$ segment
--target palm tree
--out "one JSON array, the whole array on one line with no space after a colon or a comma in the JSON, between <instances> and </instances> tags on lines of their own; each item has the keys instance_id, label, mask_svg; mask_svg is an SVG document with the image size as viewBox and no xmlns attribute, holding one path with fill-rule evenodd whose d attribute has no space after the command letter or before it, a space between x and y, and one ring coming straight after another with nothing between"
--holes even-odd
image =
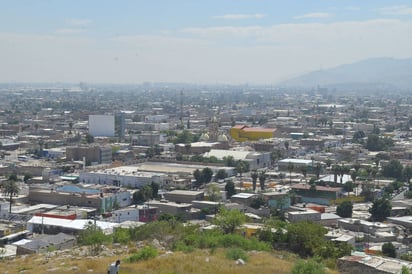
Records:
<instances>
[{"instance_id":1,"label":"palm tree","mask_svg":"<svg viewBox=\"0 0 412 274\"><path fill-rule=\"evenodd\" d=\"M286 141L284 143L285 148L287 152L287 157L289 157L289 143L290 142Z\"/></svg>"},{"instance_id":2,"label":"palm tree","mask_svg":"<svg viewBox=\"0 0 412 274\"><path fill-rule=\"evenodd\" d=\"M15 180L9 179L3 183L3 191L5 195L9 195L9 213L11 213L12 199L13 195L17 195L18 194L20 190Z\"/></svg>"},{"instance_id":3,"label":"palm tree","mask_svg":"<svg viewBox=\"0 0 412 274\"><path fill-rule=\"evenodd\" d=\"M67 134L71 135L72 134L73 122L69 122L69 133Z\"/></svg>"},{"instance_id":4,"label":"palm tree","mask_svg":"<svg viewBox=\"0 0 412 274\"><path fill-rule=\"evenodd\" d=\"M261 190L262 192L265 188L265 181L267 177L266 173L267 172L263 171L259 173L259 181Z\"/></svg>"},{"instance_id":5,"label":"palm tree","mask_svg":"<svg viewBox=\"0 0 412 274\"><path fill-rule=\"evenodd\" d=\"M288 169L289 173L290 185L291 183L291 174L294 169L294 166L292 162L289 162L288 165Z\"/></svg>"},{"instance_id":6,"label":"palm tree","mask_svg":"<svg viewBox=\"0 0 412 274\"><path fill-rule=\"evenodd\" d=\"M320 176L320 174L322 167L320 163L318 162L315 166L315 172L317 180L319 180Z\"/></svg>"},{"instance_id":7,"label":"palm tree","mask_svg":"<svg viewBox=\"0 0 412 274\"><path fill-rule=\"evenodd\" d=\"M336 185L337 181L337 177L339 173L340 175L340 166L336 164L335 163L332 167L332 169L334 176L334 182Z\"/></svg>"},{"instance_id":8,"label":"palm tree","mask_svg":"<svg viewBox=\"0 0 412 274\"><path fill-rule=\"evenodd\" d=\"M301 171L301 172L304 177L306 183L307 170L307 167L306 166L302 166Z\"/></svg>"},{"instance_id":9,"label":"palm tree","mask_svg":"<svg viewBox=\"0 0 412 274\"><path fill-rule=\"evenodd\" d=\"M238 161L236 167L236 169L240 176L240 188L244 187L243 186L242 174L246 171L246 165L244 161Z\"/></svg>"},{"instance_id":10,"label":"palm tree","mask_svg":"<svg viewBox=\"0 0 412 274\"><path fill-rule=\"evenodd\" d=\"M340 170L340 183L343 183L343 176L348 173L350 169L348 169L350 168L342 164L342 167L341 165L339 172Z\"/></svg>"},{"instance_id":11,"label":"palm tree","mask_svg":"<svg viewBox=\"0 0 412 274\"><path fill-rule=\"evenodd\" d=\"M257 178L258 180L259 175L257 171L255 170L251 173L252 181L253 192L255 192L256 188Z\"/></svg>"}]
</instances>

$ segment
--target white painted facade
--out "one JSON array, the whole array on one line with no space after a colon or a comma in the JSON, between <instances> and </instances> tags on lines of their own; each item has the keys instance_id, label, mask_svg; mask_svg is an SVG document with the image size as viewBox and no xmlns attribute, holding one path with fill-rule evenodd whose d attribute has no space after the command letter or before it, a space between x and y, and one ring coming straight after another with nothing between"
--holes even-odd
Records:
<instances>
[{"instance_id":1,"label":"white painted facade","mask_svg":"<svg viewBox=\"0 0 412 274\"><path fill-rule=\"evenodd\" d=\"M93 136L94 137L114 137L115 135L115 119L114 115L89 115L89 134Z\"/></svg>"}]
</instances>

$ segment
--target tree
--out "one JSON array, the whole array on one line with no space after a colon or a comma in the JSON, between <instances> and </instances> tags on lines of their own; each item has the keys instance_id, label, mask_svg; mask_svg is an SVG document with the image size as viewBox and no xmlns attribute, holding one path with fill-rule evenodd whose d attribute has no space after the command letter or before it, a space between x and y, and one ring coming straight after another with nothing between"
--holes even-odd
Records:
<instances>
[{"instance_id":1,"label":"tree","mask_svg":"<svg viewBox=\"0 0 412 274\"><path fill-rule=\"evenodd\" d=\"M132 196L132 200L135 205L144 203L144 198L143 193L139 190L137 191L135 191Z\"/></svg>"},{"instance_id":2,"label":"tree","mask_svg":"<svg viewBox=\"0 0 412 274\"><path fill-rule=\"evenodd\" d=\"M316 179L319 180L320 176L320 174L322 167L320 163L318 163L320 162L316 163L315 168L314 166L316 177Z\"/></svg>"},{"instance_id":3,"label":"tree","mask_svg":"<svg viewBox=\"0 0 412 274\"><path fill-rule=\"evenodd\" d=\"M383 176L388 177L397 178L395 179L401 180L403 167L399 160L391 160L388 164L383 167L382 174Z\"/></svg>"},{"instance_id":4,"label":"tree","mask_svg":"<svg viewBox=\"0 0 412 274\"><path fill-rule=\"evenodd\" d=\"M371 213L371 218L373 221L377 221L381 222L385 220L386 218L390 216L391 211L392 207L390 201L386 199L382 198L383 199L378 199L374 201L372 206L369 210L369 213Z\"/></svg>"},{"instance_id":5,"label":"tree","mask_svg":"<svg viewBox=\"0 0 412 274\"><path fill-rule=\"evenodd\" d=\"M401 273L402 274L410 274L410 270L409 269L407 266L402 266Z\"/></svg>"},{"instance_id":6,"label":"tree","mask_svg":"<svg viewBox=\"0 0 412 274\"><path fill-rule=\"evenodd\" d=\"M73 122L69 122L69 133L67 134L71 135L72 133L73 126Z\"/></svg>"},{"instance_id":7,"label":"tree","mask_svg":"<svg viewBox=\"0 0 412 274\"><path fill-rule=\"evenodd\" d=\"M336 213L338 215L343 218L351 218L352 216L352 214L353 206L351 201L345 201L343 202L337 206Z\"/></svg>"},{"instance_id":8,"label":"tree","mask_svg":"<svg viewBox=\"0 0 412 274\"><path fill-rule=\"evenodd\" d=\"M355 181L356 183L356 179L358 175L358 172L355 170L353 170L350 174L350 176L352 180L353 183L356 184Z\"/></svg>"},{"instance_id":9,"label":"tree","mask_svg":"<svg viewBox=\"0 0 412 274\"><path fill-rule=\"evenodd\" d=\"M403 170L403 176L408 184L410 183L410 179L412 178L412 165L407 165Z\"/></svg>"},{"instance_id":10,"label":"tree","mask_svg":"<svg viewBox=\"0 0 412 274\"><path fill-rule=\"evenodd\" d=\"M233 156L224 156L223 159L225 165L231 167L235 167L236 165L236 161L235 161Z\"/></svg>"},{"instance_id":11,"label":"tree","mask_svg":"<svg viewBox=\"0 0 412 274\"><path fill-rule=\"evenodd\" d=\"M349 173L350 170L349 167L348 167L344 165L342 165L339 170L341 178L340 177L340 182L342 185L343 181L343 177L344 175Z\"/></svg>"},{"instance_id":12,"label":"tree","mask_svg":"<svg viewBox=\"0 0 412 274\"><path fill-rule=\"evenodd\" d=\"M317 249L318 249L323 245L324 241L324 236L328 230L322 226L322 225L305 221L303 222L291 223L287 228L287 232L289 248L294 252L304 257L309 256L314 256Z\"/></svg>"},{"instance_id":13,"label":"tree","mask_svg":"<svg viewBox=\"0 0 412 274\"><path fill-rule=\"evenodd\" d=\"M308 260L298 260L295 264L292 269L292 274L326 274L324 266L320 263L319 263L314 259L310 259Z\"/></svg>"},{"instance_id":14,"label":"tree","mask_svg":"<svg viewBox=\"0 0 412 274\"><path fill-rule=\"evenodd\" d=\"M363 185L362 188L361 196L364 196L366 202L370 201L374 201L375 199L375 194L373 190L373 186L372 185L368 183L368 184Z\"/></svg>"},{"instance_id":15,"label":"tree","mask_svg":"<svg viewBox=\"0 0 412 274\"><path fill-rule=\"evenodd\" d=\"M347 192L352 192L353 190L354 185L352 181L347 181L343 186L343 190Z\"/></svg>"},{"instance_id":16,"label":"tree","mask_svg":"<svg viewBox=\"0 0 412 274\"><path fill-rule=\"evenodd\" d=\"M147 201L153 197L153 191L150 185L146 185L141 189L133 193L132 199L135 205L136 204L142 204Z\"/></svg>"},{"instance_id":17,"label":"tree","mask_svg":"<svg viewBox=\"0 0 412 274\"><path fill-rule=\"evenodd\" d=\"M256 188L257 180L259 176L258 172L256 171L258 170L255 170L251 173L252 183L253 192L255 192Z\"/></svg>"},{"instance_id":18,"label":"tree","mask_svg":"<svg viewBox=\"0 0 412 274\"><path fill-rule=\"evenodd\" d=\"M389 257L396 258L396 249L394 245L390 242L389 242L382 244L382 254L385 256Z\"/></svg>"},{"instance_id":19,"label":"tree","mask_svg":"<svg viewBox=\"0 0 412 274\"><path fill-rule=\"evenodd\" d=\"M265 205L265 201L262 197L258 197L258 198L253 199L250 204L250 208L251 207L255 209L259 209L261 206Z\"/></svg>"},{"instance_id":20,"label":"tree","mask_svg":"<svg viewBox=\"0 0 412 274\"><path fill-rule=\"evenodd\" d=\"M88 134L84 137L86 138L86 142L89 144L94 142L94 137L92 135Z\"/></svg>"},{"instance_id":21,"label":"tree","mask_svg":"<svg viewBox=\"0 0 412 274\"><path fill-rule=\"evenodd\" d=\"M279 159L282 157L281 150L279 149L272 151L270 157L271 157L271 161L272 165Z\"/></svg>"},{"instance_id":22,"label":"tree","mask_svg":"<svg viewBox=\"0 0 412 274\"><path fill-rule=\"evenodd\" d=\"M196 180L195 185L197 188L201 186L204 183L202 173L199 169L196 169L193 173L194 179Z\"/></svg>"},{"instance_id":23,"label":"tree","mask_svg":"<svg viewBox=\"0 0 412 274\"><path fill-rule=\"evenodd\" d=\"M152 181L150 185L152 191L151 198L155 199L156 198L158 197L159 184L155 182Z\"/></svg>"},{"instance_id":24,"label":"tree","mask_svg":"<svg viewBox=\"0 0 412 274\"><path fill-rule=\"evenodd\" d=\"M365 133L362 131L359 131L355 132L353 136L352 141L356 143L362 143L364 137L366 137Z\"/></svg>"},{"instance_id":25,"label":"tree","mask_svg":"<svg viewBox=\"0 0 412 274\"><path fill-rule=\"evenodd\" d=\"M259 174L259 181L261 190L262 192L265 188L265 183L267 176L265 171L261 171Z\"/></svg>"},{"instance_id":26,"label":"tree","mask_svg":"<svg viewBox=\"0 0 412 274\"><path fill-rule=\"evenodd\" d=\"M236 191L234 182L231 180L227 182L225 186L225 190L226 192L227 198L229 198L237 193L236 192Z\"/></svg>"},{"instance_id":27,"label":"tree","mask_svg":"<svg viewBox=\"0 0 412 274\"><path fill-rule=\"evenodd\" d=\"M214 201L216 202L220 200L221 199L219 186L215 183L211 183L207 185L207 189L206 191L210 201Z\"/></svg>"},{"instance_id":28,"label":"tree","mask_svg":"<svg viewBox=\"0 0 412 274\"><path fill-rule=\"evenodd\" d=\"M33 176L29 174L25 174L23 179L24 183L28 183L26 182L31 179L32 177L33 179Z\"/></svg>"},{"instance_id":29,"label":"tree","mask_svg":"<svg viewBox=\"0 0 412 274\"><path fill-rule=\"evenodd\" d=\"M105 235L101 229L101 228L94 224L90 221L87 225L86 223L84 230L80 232L78 237L78 241L80 244L87 245L89 246L91 255L97 255L101 250L101 245L106 242L109 242L110 240L109 236Z\"/></svg>"},{"instance_id":30,"label":"tree","mask_svg":"<svg viewBox=\"0 0 412 274\"><path fill-rule=\"evenodd\" d=\"M301 172L305 179L306 182L307 171L307 167L305 166L304 166L302 167L301 168Z\"/></svg>"},{"instance_id":31,"label":"tree","mask_svg":"<svg viewBox=\"0 0 412 274\"><path fill-rule=\"evenodd\" d=\"M218 180L222 180L228 177L228 175L226 171L227 170L221 169L219 169L216 174L216 179Z\"/></svg>"},{"instance_id":32,"label":"tree","mask_svg":"<svg viewBox=\"0 0 412 274\"><path fill-rule=\"evenodd\" d=\"M151 199L152 197L153 199L153 191L150 185L147 185L143 187L140 191L142 191L143 199L144 197L144 202L145 202Z\"/></svg>"},{"instance_id":33,"label":"tree","mask_svg":"<svg viewBox=\"0 0 412 274\"><path fill-rule=\"evenodd\" d=\"M246 215L238 210L237 209L231 210L226 209L223 207L221 207L218 214L217 214L213 224L217 225L225 234L230 234L234 232L237 227L243 224L246 220Z\"/></svg>"},{"instance_id":34,"label":"tree","mask_svg":"<svg viewBox=\"0 0 412 274\"><path fill-rule=\"evenodd\" d=\"M294 169L294 167L293 163L289 162L287 168L289 172L289 181L290 185L292 183L291 178L291 174Z\"/></svg>"},{"instance_id":35,"label":"tree","mask_svg":"<svg viewBox=\"0 0 412 274\"><path fill-rule=\"evenodd\" d=\"M9 195L9 213L11 213L12 201L13 195L17 195L18 194L20 190L16 182L16 180L13 180L14 176L13 178L11 174L9 178L7 181L3 182L3 191L6 196ZM13 179L10 179L11 178Z\"/></svg>"},{"instance_id":36,"label":"tree","mask_svg":"<svg viewBox=\"0 0 412 274\"><path fill-rule=\"evenodd\" d=\"M201 175L202 175L202 179L203 183L207 183L211 182L213 175L213 170L207 167L203 169Z\"/></svg>"},{"instance_id":37,"label":"tree","mask_svg":"<svg viewBox=\"0 0 412 274\"><path fill-rule=\"evenodd\" d=\"M18 181L18 178L16 174L10 174L8 178L9 181L14 181L14 182Z\"/></svg>"},{"instance_id":38,"label":"tree","mask_svg":"<svg viewBox=\"0 0 412 274\"><path fill-rule=\"evenodd\" d=\"M284 142L284 146L287 152L287 157L289 157L289 143L290 142L286 141Z\"/></svg>"},{"instance_id":39,"label":"tree","mask_svg":"<svg viewBox=\"0 0 412 274\"><path fill-rule=\"evenodd\" d=\"M245 172L247 172L247 167L246 162L239 160L236 165L236 170L238 174L239 172L240 177L242 177L242 174Z\"/></svg>"},{"instance_id":40,"label":"tree","mask_svg":"<svg viewBox=\"0 0 412 274\"><path fill-rule=\"evenodd\" d=\"M340 166L336 164L335 163L332 167L332 169L334 176L334 182L336 185L337 181L337 177L340 173Z\"/></svg>"},{"instance_id":41,"label":"tree","mask_svg":"<svg viewBox=\"0 0 412 274\"><path fill-rule=\"evenodd\" d=\"M392 139L388 138L382 138L380 137L376 134L370 134L367 139L365 146L365 148L369 150L370 151L382 151L386 150L390 147L393 146L393 142Z\"/></svg>"},{"instance_id":42,"label":"tree","mask_svg":"<svg viewBox=\"0 0 412 274\"><path fill-rule=\"evenodd\" d=\"M179 144L179 143L183 144L187 144L192 142L193 140L193 134L187 130L184 130L180 133L178 133L174 141L175 144Z\"/></svg>"}]
</instances>

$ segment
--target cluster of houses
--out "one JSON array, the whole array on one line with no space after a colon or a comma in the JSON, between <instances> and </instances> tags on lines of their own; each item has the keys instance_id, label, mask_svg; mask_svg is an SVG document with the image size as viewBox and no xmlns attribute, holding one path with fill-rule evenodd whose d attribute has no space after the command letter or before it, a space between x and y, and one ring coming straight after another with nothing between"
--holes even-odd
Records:
<instances>
[{"instance_id":1,"label":"cluster of houses","mask_svg":"<svg viewBox=\"0 0 412 274\"><path fill-rule=\"evenodd\" d=\"M0 205L1 234L0 241L17 246L17 254L42 251L52 244L64 248L74 243L73 237L91 221L108 233L120 225L131 222L138 225L155 220L162 214L173 214L184 220L211 220L220 206L239 209L250 217L250 223L246 224L247 236L254 235L261 226L261 219L281 211L289 222L312 221L324 225L330 232L325 236L334 241L342 241L353 245L354 249L372 255L380 252L383 243L392 242L396 247L398 257L408 252L412 219L408 214L412 206L412 201L404 198L392 200L392 213L385 223L370 222L369 203L354 203L353 218L341 218L336 213L335 202L343 197L358 197L364 184L370 184L375 197L380 197L384 189L394 181L389 178L381 178L381 170L391 160L397 160L404 166L411 164L412 146L409 128L409 103L388 98L367 98L360 103L357 96L331 95L324 90L301 94L298 99L294 96L274 96L264 91L255 91L259 96L250 98L250 90L236 93L236 103L216 91L200 92L190 97L193 103L184 103L161 90L149 96L144 93L129 94L129 100L96 90L92 95L82 91L44 89L40 90L11 90L0 104L2 127L0 174L4 183L10 174L17 174L20 191L14 194L10 212L8 195L2 194L3 201ZM134 193L153 183L159 186L158 198L148 200L144 205L136 205L132 198ZM383 151L368 150L365 145L368 136L373 134L393 141L392 147ZM41 107L46 102L71 102L78 99L80 105L86 104L91 110ZM194 173L208 168L213 173L211 182L198 186ZM233 182L237 194L229 195L226 188L227 182ZM349 181L355 182L353 191L345 191L343 186ZM218 104L214 99L217 95L227 99L226 104ZM355 165L366 173L351 176ZM339 173L334 172L333 167L339 165L348 169ZM114 111L113 103L127 110ZM205 109L204 102L216 103ZM375 161L379 153L381 157L379 164ZM133 107L140 102L141 110ZM377 168L375 174L366 171ZM163 104L152 98L162 99ZM240 169L239 163L246 165Z\"/></svg>"}]
</instances>

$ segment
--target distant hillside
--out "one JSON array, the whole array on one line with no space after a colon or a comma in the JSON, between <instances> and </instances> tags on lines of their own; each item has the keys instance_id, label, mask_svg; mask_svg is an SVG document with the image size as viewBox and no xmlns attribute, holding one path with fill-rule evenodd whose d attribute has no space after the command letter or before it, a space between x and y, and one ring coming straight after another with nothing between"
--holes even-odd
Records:
<instances>
[{"instance_id":1,"label":"distant hillside","mask_svg":"<svg viewBox=\"0 0 412 274\"><path fill-rule=\"evenodd\" d=\"M343 89L356 87L373 88L378 88L382 89L389 88L412 89L412 58L404 59L382 58L376 58L374 59L369 59L350 64L341 65L337 67L329 69L311 72L295 78L290 79L279 84L280 86L289 87L303 87L312 88L317 86Z\"/></svg>"}]
</instances>

